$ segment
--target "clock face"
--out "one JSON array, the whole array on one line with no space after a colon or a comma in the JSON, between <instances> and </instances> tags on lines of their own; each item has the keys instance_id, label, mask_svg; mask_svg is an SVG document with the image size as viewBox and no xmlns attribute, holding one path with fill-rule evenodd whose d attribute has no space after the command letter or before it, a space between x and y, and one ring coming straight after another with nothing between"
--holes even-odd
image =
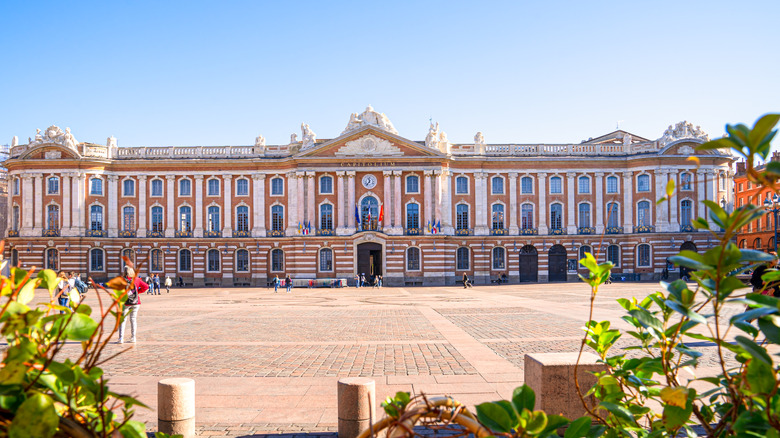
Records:
<instances>
[{"instance_id":1,"label":"clock face","mask_svg":"<svg viewBox=\"0 0 780 438\"><path fill-rule=\"evenodd\" d=\"M374 188L377 184L377 179L375 176L368 174L370 175L365 175L362 180L362 184L366 189L370 189Z\"/></svg>"}]
</instances>

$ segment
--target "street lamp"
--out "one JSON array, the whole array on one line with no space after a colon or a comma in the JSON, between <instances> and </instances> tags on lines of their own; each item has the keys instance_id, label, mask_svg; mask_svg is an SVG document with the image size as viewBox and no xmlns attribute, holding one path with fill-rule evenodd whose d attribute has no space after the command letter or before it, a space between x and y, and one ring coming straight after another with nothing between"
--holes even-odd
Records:
<instances>
[{"instance_id":1,"label":"street lamp","mask_svg":"<svg viewBox=\"0 0 780 438\"><path fill-rule=\"evenodd\" d=\"M780 197L775 193L770 201L770 197L766 197L764 202L764 206L767 212L772 212L774 215L774 252L777 253L777 248L778 244L777 240L778 236L778 227L777 223L778 213L780 210Z\"/></svg>"}]
</instances>

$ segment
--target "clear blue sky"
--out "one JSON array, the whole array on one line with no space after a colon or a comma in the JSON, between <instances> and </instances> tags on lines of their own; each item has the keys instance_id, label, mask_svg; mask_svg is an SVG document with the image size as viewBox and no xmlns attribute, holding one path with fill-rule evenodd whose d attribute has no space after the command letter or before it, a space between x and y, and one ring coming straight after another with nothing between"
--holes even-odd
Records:
<instances>
[{"instance_id":1,"label":"clear blue sky","mask_svg":"<svg viewBox=\"0 0 780 438\"><path fill-rule=\"evenodd\" d=\"M360 112L370 103L378 111L386 113L401 135L416 140L424 139L431 116L454 142L471 142L476 131L482 131L488 143L576 142L621 128L647 138L659 138L667 126L685 118L714 136L722 135L725 122L753 122L760 114L780 110L780 35L778 28L780 1L682 1L396 2L127 1L31 2L0 0L0 55L0 144L10 143L12 135L20 136L20 143L51 124L70 127L77 140L104 143L109 135L117 136L120 146L251 144L259 133L271 144L287 143L292 132L300 133L300 122L307 122L320 138L333 138L343 130L352 112Z\"/></svg>"}]
</instances>

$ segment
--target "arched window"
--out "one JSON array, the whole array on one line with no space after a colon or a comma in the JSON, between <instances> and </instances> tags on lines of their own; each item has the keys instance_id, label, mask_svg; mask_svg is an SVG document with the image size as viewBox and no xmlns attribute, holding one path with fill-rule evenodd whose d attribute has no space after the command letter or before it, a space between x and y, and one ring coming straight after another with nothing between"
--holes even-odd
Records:
<instances>
[{"instance_id":1,"label":"arched window","mask_svg":"<svg viewBox=\"0 0 780 438\"><path fill-rule=\"evenodd\" d=\"M18 250L16 249L12 249L11 252L11 266L14 267L18 267L19 265L19 261Z\"/></svg>"},{"instance_id":2,"label":"arched window","mask_svg":"<svg viewBox=\"0 0 780 438\"><path fill-rule=\"evenodd\" d=\"M550 230L558 230L562 229L562 204L556 204L558 203L550 205Z\"/></svg>"},{"instance_id":3,"label":"arched window","mask_svg":"<svg viewBox=\"0 0 780 438\"><path fill-rule=\"evenodd\" d=\"M283 250L279 249L273 249L271 252L271 270L274 272L280 272L284 271L284 254Z\"/></svg>"},{"instance_id":4,"label":"arched window","mask_svg":"<svg viewBox=\"0 0 780 438\"><path fill-rule=\"evenodd\" d=\"M756 238L753 243L753 245L754 249L759 250L763 249L762 248L762 243L761 238Z\"/></svg>"},{"instance_id":5,"label":"arched window","mask_svg":"<svg viewBox=\"0 0 780 438\"><path fill-rule=\"evenodd\" d=\"M687 191L692 189L691 185L692 181L692 177L691 173L685 172L681 174L680 179L680 188L681 190L685 190Z\"/></svg>"},{"instance_id":6,"label":"arched window","mask_svg":"<svg viewBox=\"0 0 780 438\"><path fill-rule=\"evenodd\" d=\"M128 261L131 266L135 266L135 251L129 248L121 250L120 259L120 264L123 271L125 266L128 266Z\"/></svg>"},{"instance_id":7,"label":"arched window","mask_svg":"<svg viewBox=\"0 0 780 438\"><path fill-rule=\"evenodd\" d=\"M249 272L249 251L245 249L239 249L236 253L236 272Z\"/></svg>"},{"instance_id":8,"label":"arched window","mask_svg":"<svg viewBox=\"0 0 780 438\"><path fill-rule=\"evenodd\" d=\"M324 248L320 250L319 259L320 272L329 272L333 271L333 251L329 248Z\"/></svg>"},{"instance_id":9,"label":"arched window","mask_svg":"<svg viewBox=\"0 0 780 438\"><path fill-rule=\"evenodd\" d=\"M415 203L410 203L406 205L406 229L418 228L420 227L419 216L419 204Z\"/></svg>"},{"instance_id":10,"label":"arched window","mask_svg":"<svg viewBox=\"0 0 780 438\"><path fill-rule=\"evenodd\" d=\"M179 196L191 196L191 189L192 185L191 180L187 179L181 179L179 182Z\"/></svg>"},{"instance_id":11,"label":"arched window","mask_svg":"<svg viewBox=\"0 0 780 438\"><path fill-rule=\"evenodd\" d=\"M495 247L492 251L492 262L493 270L501 270L505 269L505 252L504 248L500 247Z\"/></svg>"},{"instance_id":12,"label":"arched window","mask_svg":"<svg viewBox=\"0 0 780 438\"><path fill-rule=\"evenodd\" d=\"M59 253L57 249L53 248L49 248L46 250L45 265L45 269L57 271L59 270Z\"/></svg>"},{"instance_id":13,"label":"arched window","mask_svg":"<svg viewBox=\"0 0 780 438\"><path fill-rule=\"evenodd\" d=\"M320 207L320 230L333 230L333 206L330 204L322 204Z\"/></svg>"},{"instance_id":14,"label":"arched window","mask_svg":"<svg viewBox=\"0 0 780 438\"><path fill-rule=\"evenodd\" d=\"M521 229L534 229L534 206L531 204L523 204L521 207Z\"/></svg>"},{"instance_id":15,"label":"arched window","mask_svg":"<svg viewBox=\"0 0 780 438\"><path fill-rule=\"evenodd\" d=\"M578 185L579 193L581 194L585 194L590 193L590 178L586 176L581 176L578 180Z\"/></svg>"},{"instance_id":16,"label":"arched window","mask_svg":"<svg viewBox=\"0 0 780 438\"><path fill-rule=\"evenodd\" d=\"M498 176L495 176L491 178L491 193L495 195L502 194L504 194L504 182L503 178Z\"/></svg>"},{"instance_id":17,"label":"arched window","mask_svg":"<svg viewBox=\"0 0 780 438\"><path fill-rule=\"evenodd\" d=\"M164 230L163 208L160 206L155 206L151 208L151 231L158 233L162 233Z\"/></svg>"},{"instance_id":18,"label":"arched window","mask_svg":"<svg viewBox=\"0 0 780 438\"><path fill-rule=\"evenodd\" d=\"M20 222L20 207L18 206L13 206L12 219L12 229L13 231L17 231L19 230Z\"/></svg>"},{"instance_id":19,"label":"arched window","mask_svg":"<svg viewBox=\"0 0 780 438\"><path fill-rule=\"evenodd\" d=\"M646 174L642 174L637 177L637 191L640 192L649 192L650 190L650 176Z\"/></svg>"},{"instance_id":20,"label":"arched window","mask_svg":"<svg viewBox=\"0 0 780 438\"><path fill-rule=\"evenodd\" d=\"M151 183L151 196L154 197L162 197L163 195L163 180L159 179L152 179L150 185Z\"/></svg>"},{"instance_id":21,"label":"arched window","mask_svg":"<svg viewBox=\"0 0 780 438\"><path fill-rule=\"evenodd\" d=\"M245 178L239 178L236 182L236 196L248 196L249 194L249 180Z\"/></svg>"},{"instance_id":22,"label":"arched window","mask_svg":"<svg viewBox=\"0 0 780 438\"><path fill-rule=\"evenodd\" d=\"M104 253L102 249L96 248L91 249L89 254L90 256L90 272L102 272L105 270L104 259Z\"/></svg>"},{"instance_id":23,"label":"arched window","mask_svg":"<svg viewBox=\"0 0 780 438\"><path fill-rule=\"evenodd\" d=\"M620 219L619 205L615 202L607 203L607 227L619 227Z\"/></svg>"},{"instance_id":24,"label":"arched window","mask_svg":"<svg viewBox=\"0 0 780 438\"><path fill-rule=\"evenodd\" d=\"M406 177L406 193L415 194L419 193L419 179L416 175L410 175Z\"/></svg>"},{"instance_id":25,"label":"arched window","mask_svg":"<svg viewBox=\"0 0 780 438\"><path fill-rule=\"evenodd\" d=\"M273 231L284 231L284 210L283 206L279 205L275 205L271 207L271 223Z\"/></svg>"},{"instance_id":26,"label":"arched window","mask_svg":"<svg viewBox=\"0 0 780 438\"><path fill-rule=\"evenodd\" d=\"M191 207L187 206L182 206L179 210L180 219L179 224L179 232L190 232L192 228L191 229L192 220Z\"/></svg>"},{"instance_id":27,"label":"arched window","mask_svg":"<svg viewBox=\"0 0 780 438\"><path fill-rule=\"evenodd\" d=\"M271 179L271 195L275 196L279 196L283 195L284 191L284 180L280 177L275 177Z\"/></svg>"},{"instance_id":28,"label":"arched window","mask_svg":"<svg viewBox=\"0 0 780 438\"><path fill-rule=\"evenodd\" d=\"M132 179L127 178L123 182L123 196L127 197L131 197L135 196L135 181Z\"/></svg>"},{"instance_id":29,"label":"arched window","mask_svg":"<svg viewBox=\"0 0 780 438\"><path fill-rule=\"evenodd\" d=\"M90 179L90 195L95 196L102 196L103 194L103 186L102 179L96 177Z\"/></svg>"},{"instance_id":30,"label":"arched window","mask_svg":"<svg viewBox=\"0 0 780 438\"><path fill-rule=\"evenodd\" d=\"M767 246L767 251L775 251L775 240L774 236L773 236L769 238Z\"/></svg>"},{"instance_id":31,"label":"arched window","mask_svg":"<svg viewBox=\"0 0 780 438\"><path fill-rule=\"evenodd\" d=\"M220 183L219 179L215 178L212 178L207 181L207 196L219 196L220 194Z\"/></svg>"},{"instance_id":32,"label":"arched window","mask_svg":"<svg viewBox=\"0 0 780 438\"><path fill-rule=\"evenodd\" d=\"M739 242L739 248L741 249L745 249L747 248L746 243L746 239L741 239Z\"/></svg>"},{"instance_id":33,"label":"arched window","mask_svg":"<svg viewBox=\"0 0 780 438\"><path fill-rule=\"evenodd\" d=\"M579 227L586 227L584 228L590 227L590 204L586 203L582 203L578 205L579 217Z\"/></svg>"},{"instance_id":34,"label":"arched window","mask_svg":"<svg viewBox=\"0 0 780 438\"><path fill-rule=\"evenodd\" d=\"M562 181L561 177L551 177L550 182L550 193L553 194L561 194L562 192Z\"/></svg>"},{"instance_id":35,"label":"arched window","mask_svg":"<svg viewBox=\"0 0 780 438\"><path fill-rule=\"evenodd\" d=\"M152 249L150 253L150 268L152 272L163 272L164 268L164 264L163 251L160 249Z\"/></svg>"},{"instance_id":36,"label":"arched window","mask_svg":"<svg viewBox=\"0 0 780 438\"><path fill-rule=\"evenodd\" d=\"M465 247L458 247L456 254L456 263L457 269L462 271L469 270L470 262L470 252L469 248Z\"/></svg>"},{"instance_id":37,"label":"arched window","mask_svg":"<svg viewBox=\"0 0 780 438\"><path fill-rule=\"evenodd\" d=\"M468 194L469 192L469 182L467 177L463 176L460 176L456 178L456 194L461 195Z\"/></svg>"},{"instance_id":38,"label":"arched window","mask_svg":"<svg viewBox=\"0 0 780 438\"><path fill-rule=\"evenodd\" d=\"M366 196L360 203L361 226L363 230L376 230L378 225L379 204L375 197L370 196Z\"/></svg>"},{"instance_id":39,"label":"arched window","mask_svg":"<svg viewBox=\"0 0 780 438\"><path fill-rule=\"evenodd\" d=\"M615 267L620 267L620 251L618 245L610 245L607 249L607 260L613 263Z\"/></svg>"},{"instance_id":40,"label":"arched window","mask_svg":"<svg viewBox=\"0 0 780 438\"><path fill-rule=\"evenodd\" d=\"M192 270L192 257L190 249L182 249L179 253L179 272L188 272Z\"/></svg>"},{"instance_id":41,"label":"arched window","mask_svg":"<svg viewBox=\"0 0 780 438\"><path fill-rule=\"evenodd\" d=\"M618 178L615 176L611 176L607 177L607 193L609 194L613 194L618 193Z\"/></svg>"},{"instance_id":42,"label":"arched window","mask_svg":"<svg viewBox=\"0 0 780 438\"><path fill-rule=\"evenodd\" d=\"M640 244L637 248L637 265L640 267L647 267L651 266L650 253L650 245L646 244Z\"/></svg>"},{"instance_id":43,"label":"arched window","mask_svg":"<svg viewBox=\"0 0 780 438\"><path fill-rule=\"evenodd\" d=\"M530 177L526 176L521 179L521 193L524 194L532 194L533 192L533 179Z\"/></svg>"},{"instance_id":44,"label":"arched window","mask_svg":"<svg viewBox=\"0 0 780 438\"><path fill-rule=\"evenodd\" d=\"M92 205L90 208L90 230L95 231L103 231L103 207L99 205Z\"/></svg>"},{"instance_id":45,"label":"arched window","mask_svg":"<svg viewBox=\"0 0 780 438\"><path fill-rule=\"evenodd\" d=\"M651 226L651 221L650 202L648 201L640 201L637 205L637 225L642 226Z\"/></svg>"},{"instance_id":46,"label":"arched window","mask_svg":"<svg viewBox=\"0 0 780 438\"><path fill-rule=\"evenodd\" d=\"M407 271L420 271L420 249L416 247L411 247L406 250L407 267Z\"/></svg>"},{"instance_id":47,"label":"arched window","mask_svg":"<svg viewBox=\"0 0 780 438\"><path fill-rule=\"evenodd\" d=\"M218 232L221 230L220 225L220 208L217 206L209 206L207 212L208 221L207 226L207 231L212 232Z\"/></svg>"},{"instance_id":48,"label":"arched window","mask_svg":"<svg viewBox=\"0 0 780 438\"><path fill-rule=\"evenodd\" d=\"M684 226L692 226L692 218L693 214L692 209L692 200L683 200L680 205L680 209L681 225Z\"/></svg>"},{"instance_id":49,"label":"arched window","mask_svg":"<svg viewBox=\"0 0 780 438\"><path fill-rule=\"evenodd\" d=\"M456 208L456 230L467 230L469 227L469 206L465 204L458 204Z\"/></svg>"},{"instance_id":50,"label":"arched window","mask_svg":"<svg viewBox=\"0 0 780 438\"><path fill-rule=\"evenodd\" d=\"M47 205L47 230L59 230L59 205Z\"/></svg>"},{"instance_id":51,"label":"arched window","mask_svg":"<svg viewBox=\"0 0 780 438\"><path fill-rule=\"evenodd\" d=\"M57 177L49 177L47 181L47 194L51 195L55 195L59 193L59 178Z\"/></svg>"},{"instance_id":52,"label":"arched window","mask_svg":"<svg viewBox=\"0 0 780 438\"><path fill-rule=\"evenodd\" d=\"M333 178L329 176L324 176L320 178L320 194L332 194L333 192Z\"/></svg>"},{"instance_id":53,"label":"arched window","mask_svg":"<svg viewBox=\"0 0 780 438\"><path fill-rule=\"evenodd\" d=\"M135 226L135 211L134 207L130 206L125 206L122 210L122 231L135 231L136 227Z\"/></svg>"},{"instance_id":54,"label":"arched window","mask_svg":"<svg viewBox=\"0 0 780 438\"><path fill-rule=\"evenodd\" d=\"M236 230L242 232L249 232L249 207L242 205L236 208Z\"/></svg>"},{"instance_id":55,"label":"arched window","mask_svg":"<svg viewBox=\"0 0 780 438\"><path fill-rule=\"evenodd\" d=\"M582 245L580 248L579 252L579 256L580 260L586 258L586 253L591 253L593 256L593 251L590 245Z\"/></svg>"},{"instance_id":56,"label":"arched window","mask_svg":"<svg viewBox=\"0 0 780 438\"><path fill-rule=\"evenodd\" d=\"M207 272L220 272L220 253L218 249L209 249L206 254L207 258Z\"/></svg>"},{"instance_id":57,"label":"arched window","mask_svg":"<svg viewBox=\"0 0 780 438\"><path fill-rule=\"evenodd\" d=\"M504 206L501 204L493 204L492 209L492 230L500 230L504 229Z\"/></svg>"}]
</instances>

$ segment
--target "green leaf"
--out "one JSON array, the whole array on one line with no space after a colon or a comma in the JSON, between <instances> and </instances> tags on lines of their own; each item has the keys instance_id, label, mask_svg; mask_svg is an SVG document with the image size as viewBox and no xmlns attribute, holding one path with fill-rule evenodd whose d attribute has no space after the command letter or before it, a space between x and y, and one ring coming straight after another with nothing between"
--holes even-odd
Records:
<instances>
[{"instance_id":1,"label":"green leaf","mask_svg":"<svg viewBox=\"0 0 780 438\"><path fill-rule=\"evenodd\" d=\"M125 423L119 430L123 438L147 438L145 427L144 423L138 421L134 421L130 420Z\"/></svg>"},{"instance_id":2,"label":"green leaf","mask_svg":"<svg viewBox=\"0 0 780 438\"><path fill-rule=\"evenodd\" d=\"M535 393L529 386L524 384L514 390L512 398L512 402L514 406L518 413L522 412L524 408L532 412L535 405Z\"/></svg>"},{"instance_id":3,"label":"green leaf","mask_svg":"<svg viewBox=\"0 0 780 438\"><path fill-rule=\"evenodd\" d=\"M34 291L37 285L37 281L29 280L22 288L18 294L17 299L18 302L25 305L31 301L34 297Z\"/></svg>"},{"instance_id":4,"label":"green leaf","mask_svg":"<svg viewBox=\"0 0 780 438\"><path fill-rule=\"evenodd\" d=\"M740 258L739 262L767 262L772 261L776 259L776 257L772 255L762 251L750 249L740 249Z\"/></svg>"},{"instance_id":5,"label":"green leaf","mask_svg":"<svg viewBox=\"0 0 780 438\"><path fill-rule=\"evenodd\" d=\"M780 119L780 114L766 114L757 120L748 137L749 142L754 145L758 146L765 142L767 136L771 135L771 132Z\"/></svg>"},{"instance_id":6,"label":"green leaf","mask_svg":"<svg viewBox=\"0 0 780 438\"><path fill-rule=\"evenodd\" d=\"M47 438L53 437L56 432L59 423L59 419L53 401L49 396L39 393L35 393L25 400L21 405L14 416L13 420L8 430L9 438L26 438L30 437Z\"/></svg>"},{"instance_id":7,"label":"green leaf","mask_svg":"<svg viewBox=\"0 0 780 438\"><path fill-rule=\"evenodd\" d=\"M671 198L674 192L675 188L675 183L674 179L670 179L667 184L666 189L666 194L668 198Z\"/></svg>"},{"instance_id":8,"label":"green leaf","mask_svg":"<svg viewBox=\"0 0 780 438\"><path fill-rule=\"evenodd\" d=\"M502 407L507 413L509 415L511 423L511 428L516 429L519 424L518 414L510 401L502 400L495 402L495 403Z\"/></svg>"},{"instance_id":9,"label":"green leaf","mask_svg":"<svg viewBox=\"0 0 780 438\"><path fill-rule=\"evenodd\" d=\"M685 408L668 403L664 405L663 413L662 415L664 427L670 431L675 431L684 425L690 417L692 413L692 400L695 399L695 390L691 389L682 389L685 399ZM673 391L678 391L682 388L678 387L673 389Z\"/></svg>"},{"instance_id":10,"label":"green leaf","mask_svg":"<svg viewBox=\"0 0 780 438\"><path fill-rule=\"evenodd\" d=\"M706 270L711 267L703 263L703 260L698 260L694 258L683 255L684 253L688 253L691 251L682 251L677 255L669 257L669 260L673 263L691 269L698 271L702 270Z\"/></svg>"},{"instance_id":11,"label":"green leaf","mask_svg":"<svg viewBox=\"0 0 780 438\"><path fill-rule=\"evenodd\" d=\"M734 423L733 428L737 437L763 437L767 435L766 433L770 426L760 412L749 410L742 412Z\"/></svg>"},{"instance_id":12,"label":"green leaf","mask_svg":"<svg viewBox=\"0 0 780 438\"><path fill-rule=\"evenodd\" d=\"M752 357L761 361L770 366L772 365L772 361L765 349L757 344L752 340L743 336L736 336L735 341Z\"/></svg>"},{"instance_id":13,"label":"green leaf","mask_svg":"<svg viewBox=\"0 0 780 438\"><path fill-rule=\"evenodd\" d=\"M592 419L587 416L583 416L573 421L564 434L564 438L582 438L587 435L591 425Z\"/></svg>"},{"instance_id":14,"label":"green leaf","mask_svg":"<svg viewBox=\"0 0 780 438\"><path fill-rule=\"evenodd\" d=\"M631 425L635 424L634 418L630 411L624 407L613 403L607 402L601 402L598 407L605 409L617 418L626 422Z\"/></svg>"},{"instance_id":15,"label":"green leaf","mask_svg":"<svg viewBox=\"0 0 780 438\"><path fill-rule=\"evenodd\" d=\"M40 285L43 287L48 289L49 293L53 293L57 286L59 281L58 282L57 274L52 270L45 269L38 272L37 278L41 280Z\"/></svg>"},{"instance_id":16,"label":"green leaf","mask_svg":"<svg viewBox=\"0 0 780 438\"><path fill-rule=\"evenodd\" d=\"M689 319L698 323L702 324L706 324L706 318L692 310L687 308L676 302L670 300L666 300L665 303L668 307L681 314L685 316Z\"/></svg>"},{"instance_id":17,"label":"green leaf","mask_svg":"<svg viewBox=\"0 0 780 438\"><path fill-rule=\"evenodd\" d=\"M538 435L545 436L554 432L558 429L565 426L569 423L568 419L562 416L552 414L547 416L547 424L543 431Z\"/></svg>"},{"instance_id":18,"label":"green leaf","mask_svg":"<svg viewBox=\"0 0 780 438\"><path fill-rule=\"evenodd\" d=\"M480 422L491 430L504 433L511 433L512 422L510 417L506 410L498 404L489 402L476 405L477 417Z\"/></svg>"},{"instance_id":19,"label":"green leaf","mask_svg":"<svg viewBox=\"0 0 780 438\"><path fill-rule=\"evenodd\" d=\"M774 389L776 383L774 370L767 364L759 360L751 360L748 365L746 375L749 387L752 392L758 394L770 394Z\"/></svg>"},{"instance_id":20,"label":"green leaf","mask_svg":"<svg viewBox=\"0 0 780 438\"><path fill-rule=\"evenodd\" d=\"M646 310L641 308L638 308L633 310L629 311L629 314L636 318L641 325L646 328L653 328L659 331L663 330L661 322L655 317Z\"/></svg>"},{"instance_id":21,"label":"green leaf","mask_svg":"<svg viewBox=\"0 0 780 438\"><path fill-rule=\"evenodd\" d=\"M769 316L767 317L763 317L758 320L758 325L761 331L765 335L766 339L775 344L780 344L780 317L776 316Z\"/></svg>"},{"instance_id":22,"label":"green leaf","mask_svg":"<svg viewBox=\"0 0 780 438\"><path fill-rule=\"evenodd\" d=\"M542 432L545 428L547 424L547 417L544 411L533 411L525 429L529 434L536 435Z\"/></svg>"},{"instance_id":23,"label":"green leaf","mask_svg":"<svg viewBox=\"0 0 780 438\"><path fill-rule=\"evenodd\" d=\"M81 341L85 341L91 338L98 326L97 322L88 316L80 313L74 313L71 315L64 315L55 321L53 329L64 331L63 332L65 339Z\"/></svg>"}]
</instances>

